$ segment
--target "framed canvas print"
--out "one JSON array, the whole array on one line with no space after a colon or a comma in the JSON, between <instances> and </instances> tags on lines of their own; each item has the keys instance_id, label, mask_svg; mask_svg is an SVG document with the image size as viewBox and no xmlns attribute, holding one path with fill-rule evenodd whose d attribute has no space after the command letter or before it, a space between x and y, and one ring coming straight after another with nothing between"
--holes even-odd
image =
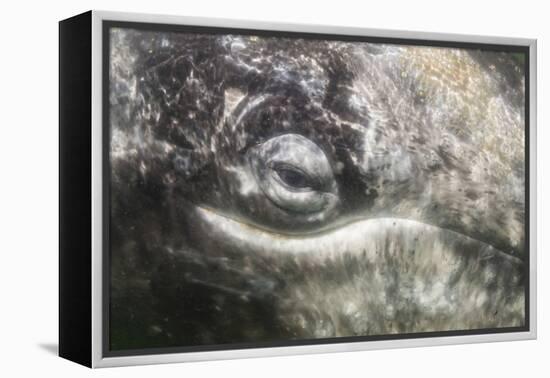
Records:
<instances>
[{"instance_id":1,"label":"framed canvas print","mask_svg":"<svg viewBox=\"0 0 550 378\"><path fill-rule=\"evenodd\" d=\"M60 356L93 367L525 339L536 338L535 274L536 166L536 44L534 40L192 18L92 11L60 22Z\"/></svg>"}]
</instances>

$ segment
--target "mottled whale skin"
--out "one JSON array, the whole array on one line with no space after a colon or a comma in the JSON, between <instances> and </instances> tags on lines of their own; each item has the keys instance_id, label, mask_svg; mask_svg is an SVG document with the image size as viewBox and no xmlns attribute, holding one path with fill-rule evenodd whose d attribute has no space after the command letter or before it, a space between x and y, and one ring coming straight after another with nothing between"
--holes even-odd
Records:
<instances>
[{"instance_id":1,"label":"mottled whale skin","mask_svg":"<svg viewBox=\"0 0 550 378\"><path fill-rule=\"evenodd\" d=\"M510 54L486 51L229 35L178 34L114 29L111 33L110 73L111 175L111 345L113 349L257 342L298 339L514 327L525 325L525 196L524 75L522 62Z\"/></svg>"}]
</instances>

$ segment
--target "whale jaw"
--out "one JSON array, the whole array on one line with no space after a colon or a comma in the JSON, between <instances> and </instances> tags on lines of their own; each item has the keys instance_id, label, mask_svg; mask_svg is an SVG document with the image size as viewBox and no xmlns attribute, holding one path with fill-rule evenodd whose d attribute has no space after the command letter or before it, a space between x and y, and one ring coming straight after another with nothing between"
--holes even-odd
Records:
<instances>
[{"instance_id":1,"label":"whale jaw","mask_svg":"<svg viewBox=\"0 0 550 378\"><path fill-rule=\"evenodd\" d=\"M485 243L452 231L408 219L388 218L362 219L318 233L302 235L285 235L256 227L197 206L194 218L197 234L209 237L194 240L192 245L209 254L201 263L216 267L216 273L190 279L232 297L237 297L245 303L256 302L269 304L275 323L292 338L310 338L494 328L524 326L525 291L523 262ZM201 259L205 254L181 250L182 259Z\"/></svg>"}]
</instances>

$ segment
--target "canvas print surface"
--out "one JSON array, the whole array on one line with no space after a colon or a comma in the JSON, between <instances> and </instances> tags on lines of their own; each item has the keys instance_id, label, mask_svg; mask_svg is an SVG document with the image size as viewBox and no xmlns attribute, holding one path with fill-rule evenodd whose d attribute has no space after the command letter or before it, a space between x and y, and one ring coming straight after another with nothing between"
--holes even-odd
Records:
<instances>
[{"instance_id":1,"label":"canvas print surface","mask_svg":"<svg viewBox=\"0 0 550 378\"><path fill-rule=\"evenodd\" d=\"M275 36L216 33L153 31L116 27L109 29L108 79L109 187L109 347L112 351L170 347L265 345L275 342L373 337L459 331L487 331L526 326L526 264L525 55L503 51Z\"/></svg>"}]
</instances>

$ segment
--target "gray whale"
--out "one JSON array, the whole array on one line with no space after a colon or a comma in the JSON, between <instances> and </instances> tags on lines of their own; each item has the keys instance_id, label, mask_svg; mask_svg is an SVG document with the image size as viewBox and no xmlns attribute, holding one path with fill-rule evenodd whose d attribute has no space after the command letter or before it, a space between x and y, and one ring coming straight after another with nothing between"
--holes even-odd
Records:
<instances>
[{"instance_id":1,"label":"gray whale","mask_svg":"<svg viewBox=\"0 0 550 378\"><path fill-rule=\"evenodd\" d=\"M111 346L116 349L257 342L283 340L514 327L525 325L525 196L524 75L522 63L510 54L487 51L230 35L202 35L116 30L111 35L110 71L111 177Z\"/></svg>"}]
</instances>

